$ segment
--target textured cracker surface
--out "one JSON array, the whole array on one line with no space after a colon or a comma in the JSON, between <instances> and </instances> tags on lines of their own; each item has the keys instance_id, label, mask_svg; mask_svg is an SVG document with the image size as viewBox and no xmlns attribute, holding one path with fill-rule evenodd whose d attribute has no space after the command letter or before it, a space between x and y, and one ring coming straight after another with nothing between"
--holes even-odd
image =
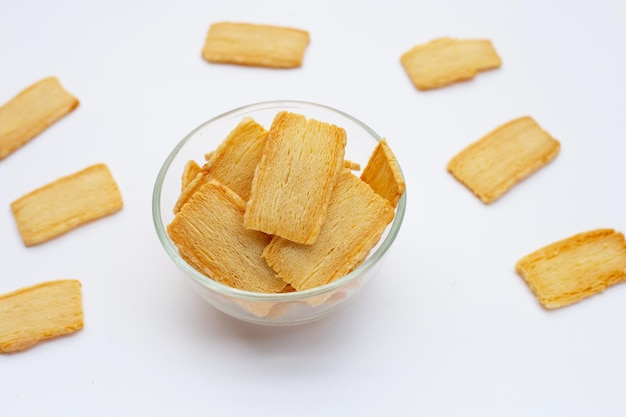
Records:
<instances>
[{"instance_id":1,"label":"textured cracker surface","mask_svg":"<svg viewBox=\"0 0 626 417\"><path fill-rule=\"evenodd\" d=\"M415 87L420 90L428 90L443 87L456 82L472 79L479 71L496 68L501 65L501 60L491 42L485 39L467 39L439 38L424 44L418 45L401 56L401 62Z\"/></svg>"},{"instance_id":2,"label":"textured cracker surface","mask_svg":"<svg viewBox=\"0 0 626 417\"><path fill-rule=\"evenodd\" d=\"M249 200L251 186L256 168L261 159L269 131L249 117L245 117L229 134L210 155L201 170L188 183L183 189L174 207L174 213L178 212L182 206L201 186L214 179L223 184L236 193L245 201Z\"/></svg>"},{"instance_id":3,"label":"textured cracker surface","mask_svg":"<svg viewBox=\"0 0 626 417\"><path fill-rule=\"evenodd\" d=\"M17 290L8 294L0 295L0 352L5 353L24 350L44 340L72 333L83 328L83 318L81 284L76 280L59 280L46 282Z\"/></svg>"},{"instance_id":4,"label":"textured cracker surface","mask_svg":"<svg viewBox=\"0 0 626 417\"><path fill-rule=\"evenodd\" d=\"M272 237L260 232L245 229L243 225L243 215L246 203L234 192L215 180L211 180L198 189L177 214L167 228L168 234L184 259L200 272L217 281L235 288L255 292L269 293L280 292L286 287L286 283L279 279L261 256L263 250Z\"/></svg>"},{"instance_id":5,"label":"textured cracker surface","mask_svg":"<svg viewBox=\"0 0 626 417\"><path fill-rule=\"evenodd\" d=\"M299 243L312 244L317 238L325 218L328 205L338 172L343 168L346 139L345 129L336 126L284 111L277 114L273 121L264 151L252 183L251 191L244 218L245 227L285 238Z\"/></svg>"},{"instance_id":6,"label":"textured cracker surface","mask_svg":"<svg viewBox=\"0 0 626 417\"><path fill-rule=\"evenodd\" d=\"M202 53L203 57L209 62L278 68L292 68L301 66L306 48L309 42L309 33L303 30L285 27L244 23L220 22L210 26Z\"/></svg>"},{"instance_id":7,"label":"textured cracker surface","mask_svg":"<svg viewBox=\"0 0 626 417\"><path fill-rule=\"evenodd\" d=\"M109 170L105 164L96 164L70 175L60 178L29 193L11 203L11 208L19 230L25 245L30 246L44 242L67 232L81 225L114 213L122 209L123 203L118 187Z\"/></svg>"},{"instance_id":8,"label":"textured cracker surface","mask_svg":"<svg viewBox=\"0 0 626 417\"><path fill-rule=\"evenodd\" d=\"M53 77L48 77L37 82L28 87L0 108L0 161L4 158L31 140L55 122L72 111L79 105L79 101L62 87L57 78Z\"/></svg>"},{"instance_id":9,"label":"textured cracker surface","mask_svg":"<svg viewBox=\"0 0 626 417\"><path fill-rule=\"evenodd\" d=\"M626 280L626 244L623 234L610 229L598 229L578 234L546 246L524 257L517 262L516 269L528 284L537 298L545 308L552 309L566 306L575 303L600 292L611 286Z\"/></svg>"},{"instance_id":10,"label":"textured cracker surface","mask_svg":"<svg viewBox=\"0 0 626 417\"><path fill-rule=\"evenodd\" d=\"M486 204L492 203L519 182L533 173L554 159L558 153L560 148L559 142L553 138L530 117L523 117L509 122L499 127L466 148L453 158L448 165L448 171Z\"/></svg>"},{"instance_id":11,"label":"textured cracker surface","mask_svg":"<svg viewBox=\"0 0 626 417\"><path fill-rule=\"evenodd\" d=\"M372 187L376 193L380 195L391 203L392 207L396 207L399 200L405 191L406 185L396 159L386 140L382 138L377 145L369 159L368 162L361 175L361 179Z\"/></svg>"},{"instance_id":12,"label":"textured cracker surface","mask_svg":"<svg viewBox=\"0 0 626 417\"><path fill-rule=\"evenodd\" d=\"M345 168L339 175L329 205L327 219L315 244L303 245L275 236L262 255L282 279L298 290L304 290L326 284L348 273L362 261L379 240L384 230L394 217L394 211L389 202L375 193L369 186Z\"/></svg>"},{"instance_id":13,"label":"textured cracker surface","mask_svg":"<svg viewBox=\"0 0 626 417\"><path fill-rule=\"evenodd\" d=\"M201 167L193 160L189 160L185 165L183 172L181 176L181 193L201 171Z\"/></svg>"}]
</instances>

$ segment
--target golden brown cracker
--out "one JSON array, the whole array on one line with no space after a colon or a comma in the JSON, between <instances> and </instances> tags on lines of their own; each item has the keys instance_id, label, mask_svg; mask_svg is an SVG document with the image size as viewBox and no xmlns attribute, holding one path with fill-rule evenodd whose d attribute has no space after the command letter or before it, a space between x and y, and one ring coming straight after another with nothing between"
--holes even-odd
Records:
<instances>
[{"instance_id":1,"label":"golden brown cracker","mask_svg":"<svg viewBox=\"0 0 626 417\"><path fill-rule=\"evenodd\" d=\"M262 157L257 167L244 217L244 224L246 228L260 231L285 238L298 243L311 244L316 240L325 218L328 205L338 172L342 169L346 142L346 133L344 129L332 124L322 122L289 112L282 111L274 118Z\"/></svg>"},{"instance_id":2,"label":"golden brown cracker","mask_svg":"<svg viewBox=\"0 0 626 417\"><path fill-rule=\"evenodd\" d=\"M533 173L554 159L560 150L560 143L544 130L530 117L523 117L511 121L497 128L463 150L450 161L447 168L452 175L469 189L486 204L492 203L519 182Z\"/></svg>"},{"instance_id":3,"label":"golden brown cracker","mask_svg":"<svg viewBox=\"0 0 626 417\"><path fill-rule=\"evenodd\" d=\"M168 234L184 259L200 272L217 281L229 286L247 291L267 293L281 292L287 284L279 279L274 272L266 263L261 255L264 248L272 237L260 232L244 229L243 224L243 215L246 203L234 192L216 180L210 180L196 191L186 204L181 208L167 228Z\"/></svg>"},{"instance_id":4,"label":"golden brown cracker","mask_svg":"<svg viewBox=\"0 0 626 417\"><path fill-rule=\"evenodd\" d=\"M348 160L344 160L344 168L347 168L353 171L360 171L361 169L361 167L359 163L352 161Z\"/></svg>"},{"instance_id":5,"label":"golden brown cracker","mask_svg":"<svg viewBox=\"0 0 626 417\"><path fill-rule=\"evenodd\" d=\"M183 191L200 172L201 168L198 163L193 160L189 160L185 165L181 179L181 191Z\"/></svg>"},{"instance_id":6,"label":"golden brown cracker","mask_svg":"<svg viewBox=\"0 0 626 417\"><path fill-rule=\"evenodd\" d=\"M401 62L415 87L420 90L428 90L443 87L455 82L472 79L479 71L496 68L501 65L501 60L490 40L484 39L469 39L439 38L424 44L418 45L401 56Z\"/></svg>"},{"instance_id":7,"label":"golden brown cracker","mask_svg":"<svg viewBox=\"0 0 626 417\"><path fill-rule=\"evenodd\" d=\"M404 193L406 188L405 182L395 156L391 150L385 138L380 140L369 159L367 164L361 175L361 179L372 187L374 191L389 201L395 209L399 200Z\"/></svg>"},{"instance_id":8,"label":"golden brown cracker","mask_svg":"<svg viewBox=\"0 0 626 417\"><path fill-rule=\"evenodd\" d=\"M326 284L350 272L376 244L387 226L394 218L394 211L389 202L377 194L365 183L345 168L339 175L329 203L327 217L317 240L314 244L308 245L299 244L286 239L275 236L262 254L269 264L283 280L300 291Z\"/></svg>"},{"instance_id":9,"label":"golden brown cracker","mask_svg":"<svg viewBox=\"0 0 626 417\"><path fill-rule=\"evenodd\" d=\"M180 194L174 206L173 210L174 214L178 213L182 207L200 187L208 182L208 174L206 171L200 170L182 189Z\"/></svg>"},{"instance_id":10,"label":"golden brown cracker","mask_svg":"<svg viewBox=\"0 0 626 417\"><path fill-rule=\"evenodd\" d=\"M217 149L211 152L206 162L199 172L191 179L183 189L174 207L174 213L178 212L188 199L203 185L212 179L217 180L235 192L246 201L249 199L251 186L256 167L261 159L269 131L249 117L245 117L229 134L220 144Z\"/></svg>"},{"instance_id":11,"label":"golden brown cracker","mask_svg":"<svg viewBox=\"0 0 626 417\"><path fill-rule=\"evenodd\" d=\"M11 209L23 241L26 246L39 244L58 236L86 223L93 221L121 210L123 203L118 187L109 170L105 164L96 164L70 175L58 179L27 194L11 203Z\"/></svg>"},{"instance_id":12,"label":"golden brown cracker","mask_svg":"<svg viewBox=\"0 0 626 417\"><path fill-rule=\"evenodd\" d=\"M37 82L28 87L0 108L0 161L4 158L31 140L51 125L72 111L79 105L79 101L63 88L56 77L48 77Z\"/></svg>"},{"instance_id":13,"label":"golden brown cracker","mask_svg":"<svg viewBox=\"0 0 626 417\"><path fill-rule=\"evenodd\" d=\"M45 282L17 290L0 296L0 353L6 353L24 350L44 340L72 333L83 328L83 315L81 285L78 280L69 279Z\"/></svg>"},{"instance_id":14,"label":"golden brown cracker","mask_svg":"<svg viewBox=\"0 0 626 417\"><path fill-rule=\"evenodd\" d=\"M261 125L256 122L250 117L245 117L230 133L212 154L203 168L208 174L208 178L217 180L235 192L245 201L249 200L251 187L256 167L261 159L269 132Z\"/></svg>"},{"instance_id":15,"label":"golden brown cracker","mask_svg":"<svg viewBox=\"0 0 626 417\"><path fill-rule=\"evenodd\" d=\"M207 35L202 55L208 62L277 68L292 68L301 66L306 48L309 42L309 35L306 31L294 28L244 23L220 22L211 25Z\"/></svg>"},{"instance_id":16,"label":"golden brown cracker","mask_svg":"<svg viewBox=\"0 0 626 417\"><path fill-rule=\"evenodd\" d=\"M524 257L517 262L516 269L528 284L539 301L546 309L553 309L570 305L600 292L611 286L626 280L626 242L623 234L611 229L598 229L578 234L546 246Z\"/></svg>"}]
</instances>

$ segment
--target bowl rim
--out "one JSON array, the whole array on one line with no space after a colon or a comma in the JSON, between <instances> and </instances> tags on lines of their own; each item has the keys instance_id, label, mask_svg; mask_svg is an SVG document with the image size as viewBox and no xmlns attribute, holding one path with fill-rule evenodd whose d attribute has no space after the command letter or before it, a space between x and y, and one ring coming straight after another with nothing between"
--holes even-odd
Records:
<instances>
[{"instance_id":1,"label":"bowl rim","mask_svg":"<svg viewBox=\"0 0 626 417\"><path fill-rule=\"evenodd\" d=\"M312 107L327 111L333 112L352 121L368 133L377 141L383 139L374 130L356 118L342 111L329 106L307 101L293 100L272 100L259 102L238 107L214 117L202 123L186 135L170 152L160 169L153 188L152 199L152 216L157 235L165 251L179 268L201 286L226 296L248 301L276 302L291 301L300 301L307 298L322 295L348 285L379 262L394 242L404 218L406 207L406 190L402 195L396 207L394 218L384 239L376 249L368 256L366 260L351 272L327 284L306 290L284 293L258 293L234 288L212 279L198 271L190 265L179 255L178 250L167 234L161 212L161 198L163 182L171 164L183 146L207 125L238 114L256 110L283 109L298 107ZM400 166L398 167L404 180L404 175Z\"/></svg>"}]
</instances>

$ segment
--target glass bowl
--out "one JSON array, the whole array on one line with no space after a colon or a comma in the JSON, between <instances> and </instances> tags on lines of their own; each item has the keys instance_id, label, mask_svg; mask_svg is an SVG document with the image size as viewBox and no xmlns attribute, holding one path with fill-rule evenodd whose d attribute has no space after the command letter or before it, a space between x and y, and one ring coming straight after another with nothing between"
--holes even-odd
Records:
<instances>
[{"instance_id":1,"label":"glass bowl","mask_svg":"<svg viewBox=\"0 0 626 417\"><path fill-rule=\"evenodd\" d=\"M304 291L272 294L250 292L233 288L213 280L195 269L180 256L177 248L165 230L174 217L173 208L181 191L181 177L186 163L193 159L202 167L205 153L214 150L245 116L249 116L268 130L275 115L280 111L285 110L339 126L346 130L347 136L345 159L359 163L363 169L381 137L362 122L343 112L323 105L299 101L269 101L241 107L218 116L200 125L177 144L168 156L159 171L153 191L152 208L153 219L158 237L166 252L180 269L201 297L216 308L233 317L250 323L280 326L302 324L326 317L343 307L360 292L378 271L384 256L391 247L402 224L406 205L406 192L399 201L394 218L364 262L350 273L325 285Z\"/></svg>"}]
</instances>

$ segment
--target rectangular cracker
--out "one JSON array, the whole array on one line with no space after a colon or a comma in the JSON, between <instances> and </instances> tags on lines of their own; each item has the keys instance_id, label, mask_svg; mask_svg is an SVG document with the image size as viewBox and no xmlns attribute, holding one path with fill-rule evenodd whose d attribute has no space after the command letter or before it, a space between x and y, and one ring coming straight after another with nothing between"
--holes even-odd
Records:
<instances>
[{"instance_id":1,"label":"rectangular cracker","mask_svg":"<svg viewBox=\"0 0 626 417\"><path fill-rule=\"evenodd\" d=\"M72 111L79 105L79 101L63 88L56 77L48 77L37 82L28 87L0 108L0 161L27 143L51 125Z\"/></svg>"},{"instance_id":2,"label":"rectangular cracker","mask_svg":"<svg viewBox=\"0 0 626 417\"><path fill-rule=\"evenodd\" d=\"M264 257L280 278L298 290L305 290L326 284L345 275L364 259L367 254L377 243L383 232L394 216L394 211L389 202L374 192L369 186L345 168L338 176L328 208L328 214L317 241L311 245L303 245L275 236L263 252Z\"/></svg>"},{"instance_id":3,"label":"rectangular cracker","mask_svg":"<svg viewBox=\"0 0 626 417\"><path fill-rule=\"evenodd\" d=\"M501 67L501 60L490 40L484 39L467 39L439 38L424 44L418 45L401 56L401 62L415 87L420 90L426 90L438 88L460 81L472 79L480 71Z\"/></svg>"},{"instance_id":4,"label":"rectangular cracker","mask_svg":"<svg viewBox=\"0 0 626 417\"><path fill-rule=\"evenodd\" d=\"M345 130L335 125L319 121L285 111L277 113L273 121L264 151L253 180L244 218L245 228L261 231L303 244L311 244L315 242L325 219L328 204L337 175L343 166L346 138Z\"/></svg>"},{"instance_id":5,"label":"rectangular cracker","mask_svg":"<svg viewBox=\"0 0 626 417\"><path fill-rule=\"evenodd\" d=\"M245 201L249 200L251 186L256 167L261 159L268 135L268 131L250 117L244 117L240 122L211 154L201 171L188 184L183 190L175 205L174 212L176 213L193 194L198 189L209 181L214 179L220 182L236 193Z\"/></svg>"},{"instance_id":6,"label":"rectangular cracker","mask_svg":"<svg viewBox=\"0 0 626 417\"><path fill-rule=\"evenodd\" d=\"M544 130L530 117L526 116L511 121L500 126L463 150L450 161L447 167L448 171L459 181L472 191L483 203L488 204L492 203L515 185L554 159L560 150L560 143Z\"/></svg>"},{"instance_id":7,"label":"rectangular cracker","mask_svg":"<svg viewBox=\"0 0 626 417\"><path fill-rule=\"evenodd\" d=\"M261 255L264 248L272 237L260 232L244 229L243 224L243 216L246 202L234 192L216 180L210 180L196 191L185 205L183 205L167 228L168 234L184 259L200 272L217 281L235 288L248 291L266 293L274 293L282 291L286 285L265 262Z\"/></svg>"},{"instance_id":8,"label":"rectangular cracker","mask_svg":"<svg viewBox=\"0 0 626 417\"><path fill-rule=\"evenodd\" d=\"M30 246L42 243L87 223L114 213L122 209L123 203L118 187L109 170L105 164L96 164L70 175L60 178L25 195L11 203L11 209L25 246Z\"/></svg>"},{"instance_id":9,"label":"rectangular cracker","mask_svg":"<svg viewBox=\"0 0 626 417\"><path fill-rule=\"evenodd\" d=\"M277 68L292 68L301 66L306 48L309 42L309 35L306 31L294 28L244 23L220 22L211 25L207 35L202 54L208 62Z\"/></svg>"},{"instance_id":10,"label":"rectangular cracker","mask_svg":"<svg viewBox=\"0 0 626 417\"><path fill-rule=\"evenodd\" d=\"M24 350L44 340L72 333L83 328L83 317L81 283L77 280L70 279L45 282L17 290L0 296L0 353L6 353Z\"/></svg>"},{"instance_id":11,"label":"rectangular cracker","mask_svg":"<svg viewBox=\"0 0 626 417\"><path fill-rule=\"evenodd\" d=\"M383 138L378 143L369 159L367 164L361 175L361 179L372 187L376 193L380 195L391 203L392 207L396 207L399 200L404 193L406 188L405 182L395 156L391 150L385 138Z\"/></svg>"},{"instance_id":12,"label":"rectangular cracker","mask_svg":"<svg viewBox=\"0 0 626 417\"><path fill-rule=\"evenodd\" d=\"M626 280L626 242L623 234L611 229L597 229L578 234L546 246L524 257L517 262L516 267L517 272L524 278L539 301L545 308L550 309L564 307L601 292L611 286Z\"/></svg>"}]
</instances>

